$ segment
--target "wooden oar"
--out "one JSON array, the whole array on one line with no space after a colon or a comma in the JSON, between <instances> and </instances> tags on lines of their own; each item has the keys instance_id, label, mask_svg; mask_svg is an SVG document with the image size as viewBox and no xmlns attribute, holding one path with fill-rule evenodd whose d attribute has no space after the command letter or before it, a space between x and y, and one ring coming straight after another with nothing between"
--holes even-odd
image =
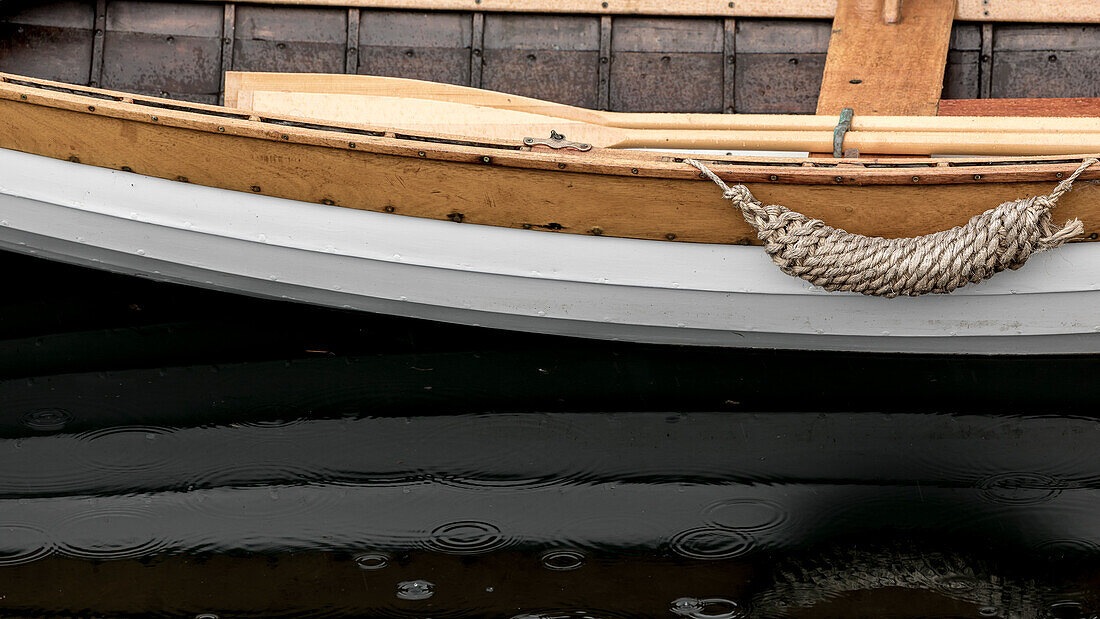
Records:
<instances>
[{"instance_id":1,"label":"wooden oar","mask_svg":"<svg viewBox=\"0 0 1100 619\"><path fill-rule=\"evenodd\" d=\"M328 122L366 126L372 128L420 134L460 135L472 140L517 142L527 137L545 138L553 131L564 134L569 141L609 148L655 148L826 152L832 150L833 131L639 129L612 127L524 112L449 102L384 96L256 91L252 93L251 110L260 114L278 114ZM1100 133L1060 134L989 132L954 133L947 132L856 131L845 135L844 146L868 153L885 153L905 155L947 154L995 154L1018 155L1071 154L1100 151Z\"/></svg>"},{"instance_id":2,"label":"wooden oar","mask_svg":"<svg viewBox=\"0 0 1100 619\"><path fill-rule=\"evenodd\" d=\"M253 98L256 91L382 96L465 104L526 113L614 128L677 130L832 131L839 120L834 116L755 114L707 114L629 113L592 110L515 95L455 85L400 78L352 75L226 72L226 105L253 110ZM855 116L852 125L853 131L1060 133L1100 132L1100 118L923 117ZM317 114L323 114L323 108L318 107Z\"/></svg>"}]
</instances>

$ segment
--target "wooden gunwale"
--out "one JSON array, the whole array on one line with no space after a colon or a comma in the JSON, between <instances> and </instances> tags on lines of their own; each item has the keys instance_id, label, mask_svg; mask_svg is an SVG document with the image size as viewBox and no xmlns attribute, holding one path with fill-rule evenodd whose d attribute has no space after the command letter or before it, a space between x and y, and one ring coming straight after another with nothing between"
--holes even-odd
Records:
<instances>
[{"instance_id":1,"label":"wooden gunwale","mask_svg":"<svg viewBox=\"0 0 1100 619\"><path fill-rule=\"evenodd\" d=\"M732 213L718 191L678 157L661 153L599 150L584 153L522 147L520 143L454 144L434 136L402 137L364 126L326 128L289 118L249 118L230 109L56 83L0 74L0 147L216 187L349 207L471 223L646 239L725 243L754 243L751 228ZM712 160L716 170L730 182L745 182L765 202L782 203L854 232L887 236L912 236L951 227L1004 200L1049 192L1055 182L1077 168L1082 157L927 159L873 158L851 160L738 158ZM1100 187L1084 183L1063 201L1060 215L1081 217L1092 234L1093 221L1100 223ZM1099 169L1087 171L1083 179L1100 179Z\"/></svg>"},{"instance_id":2,"label":"wooden gunwale","mask_svg":"<svg viewBox=\"0 0 1100 619\"><path fill-rule=\"evenodd\" d=\"M344 149L352 149L393 155L480 163L483 156L491 156L495 165L539 169L561 169L557 164L564 162L573 171L651 178L692 178L698 174L682 162L684 157L645 151L595 149L586 153L525 146L520 142L473 143L459 136L395 134L384 127L356 124L324 125L316 120L275 115L254 116L229 108L65 84L0 73L0 98L144 123ZM1056 180L1067 171L1072 172L1090 154L1017 157L953 158L871 157L856 159L834 159L780 158L745 156L717 158L704 155L697 158L715 165L721 176L735 182L774 182L808 184L941 184ZM1100 168L1087 171L1081 179L1100 179ZM916 169L922 178L913 180Z\"/></svg>"}]
</instances>

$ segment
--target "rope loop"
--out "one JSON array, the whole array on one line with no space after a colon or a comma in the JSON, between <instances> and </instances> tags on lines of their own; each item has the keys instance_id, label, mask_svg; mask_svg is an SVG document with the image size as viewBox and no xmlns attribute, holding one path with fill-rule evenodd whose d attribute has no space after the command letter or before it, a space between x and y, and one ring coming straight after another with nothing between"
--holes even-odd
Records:
<instances>
[{"instance_id":1,"label":"rope loop","mask_svg":"<svg viewBox=\"0 0 1100 619\"><path fill-rule=\"evenodd\" d=\"M967 284L982 281L1005 269L1019 269L1034 253L1055 248L1083 234L1085 226L1076 218L1061 226L1054 224L1050 213L1061 197L1072 189L1073 183L1083 172L1100 160L1091 157L1047 195L1030 197L1007 202L974 217L962 226L918 237L890 239L852 234L779 205L762 205L743 184L730 186L703 164L693 159L684 160L721 188L723 197L737 206L746 222L755 228L767 254L782 271L830 291L846 291L891 298L901 295L916 296L931 293L948 293Z\"/></svg>"}]
</instances>

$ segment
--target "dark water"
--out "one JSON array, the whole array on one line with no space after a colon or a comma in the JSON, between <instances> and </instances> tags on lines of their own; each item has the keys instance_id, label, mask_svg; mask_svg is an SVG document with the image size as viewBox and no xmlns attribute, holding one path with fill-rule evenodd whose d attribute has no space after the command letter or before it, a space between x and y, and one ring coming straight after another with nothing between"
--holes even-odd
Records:
<instances>
[{"instance_id":1,"label":"dark water","mask_svg":"<svg viewBox=\"0 0 1100 619\"><path fill-rule=\"evenodd\" d=\"M0 617L503 617L549 618L688 617L1089 617L1100 610L1100 424L1094 417L1099 358L977 359L729 351L600 343L441 325L253 300L98 273L0 254L10 293L0 300Z\"/></svg>"}]
</instances>

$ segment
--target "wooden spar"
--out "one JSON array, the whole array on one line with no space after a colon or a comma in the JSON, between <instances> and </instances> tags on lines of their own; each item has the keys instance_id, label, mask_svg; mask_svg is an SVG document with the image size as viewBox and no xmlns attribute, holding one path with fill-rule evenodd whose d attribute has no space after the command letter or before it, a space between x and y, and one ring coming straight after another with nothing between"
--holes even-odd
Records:
<instances>
[{"instance_id":1,"label":"wooden spar","mask_svg":"<svg viewBox=\"0 0 1100 619\"><path fill-rule=\"evenodd\" d=\"M373 97L402 97L504 110L536 116L614 128L676 130L832 131L837 123L837 115L717 114L681 113L630 113L593 110L493 91L411 79L361 75L243 72L226 72L226 106L266 113L304 114L316 118L341 118L350 122L366 123L371 119L363 112ZM1061 118L1060 108L1054 107L1047 118L981 118L992 114L975 112L972 118L901 117L855 116L852 131L1067 133L1100 132L1100 118L1072 120ZM975 100L971 105L1001 105L1014 100ZM1100 116L1100 99L1096 99L1093 116ZM258 92L264 107L258 108L255 103ZM302 96L309 94L333 95L322 97ZM293 106L283 110L282 105Z\"/></svg>"},{"instance_id":2,"label":"wooden spar","mask_svg":"<svg viewBox=\"0 0 1100 619\"><path fill-rule=\"evenodd\" d=\"M867 115L935 116L942 88L956 0L906 0L901 6L901 19L895 24L883 24L884 6L896 0L839 0L828 51L817 107L817 115L838 115L845 108L853 108L856 118Z\"/></svg>"},{"instance_id":3,"label":"wooden spar","mask_svg":"<svg viewBox=\"0 0 1100 619\"><path fill-rule=\"evenodd\" d=\"M675 149L804 151L813 152L831 150L833 142L833 130L818 131L737 129L733 130L642 129L610 127L516 111L496 109L457 103L393 97L257 91L253 93L251 111L261 115L278 114L306 119L425 134L442 133L486 141L518 141L528 137L547 137L554 131L564 135L568 140L604 148L662 148ZM973 132L935 131L911 132L898 131L851 131L845 138L845 146L865 153L970 155L979 154L1022 155L1100 152L1100 132ZM980 121L986 119L963 119L943 118L936 121Z\"/></svg>"},{"instance_id":4,"label":"wooden spar","mask_svg":"<svg viewBox=\"0 0 1100 619\"><path fill-rule=\"evenodd\" d=\"M688 16L832 19L836 13L837 0L738 0L732 4L725 0L422 0L264 0L262 4L304 6L333 6L378 9L393 9L496 12L571 13L620 15ZM1100 23L1100 0L959 0L954 18L961 21L1059 23Z\"/></svg>"},{"instance_id":5,"label":"wooden spar","mask_svg":"<svg viewBox=\"0 0 1100 619\"><path fill-rule=\"evenodd\" d=\"M0 148L223 189L351 208L458 222L569 233L710 243L754 243L755 235L710 183L699 179L697 171L672 155L634 151L524 149L517 143L462 143L426 136L411 138L338 126L300 125L292 119L260 119L223 108L0 75ZM782 204L855 233L890 237L922 235L957 225L1003 201L1047 193L1080 165L1081 157L1010 159L864 159L853 161L745 158L707 163L727 181L744 183L763 202ZM1100 184L1083 182L1060 202L1057 217L1083 219L1087 235L1100 234ZM1088 170L1081 180L1100 178L1100 170Z\"/></svg>"}]
</instances>

